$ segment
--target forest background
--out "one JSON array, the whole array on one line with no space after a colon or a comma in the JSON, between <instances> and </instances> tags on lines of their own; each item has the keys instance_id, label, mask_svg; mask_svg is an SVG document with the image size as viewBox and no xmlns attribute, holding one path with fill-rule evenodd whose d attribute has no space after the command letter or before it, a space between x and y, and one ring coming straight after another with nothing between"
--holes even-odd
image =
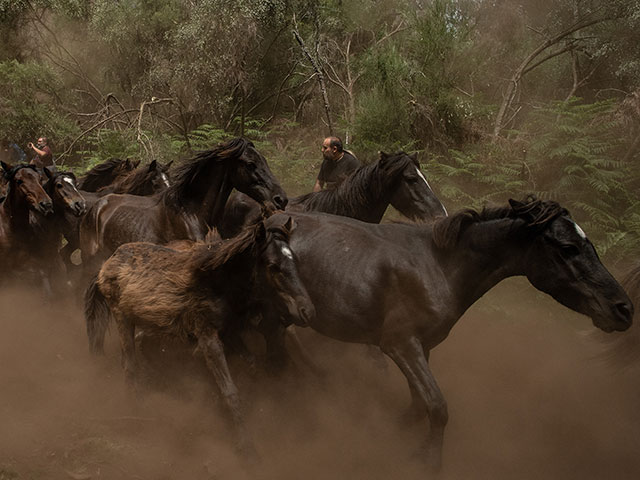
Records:
<instances>
[{"instance_id":1,"label":"forest background","mask_svg":"<svg viewBox=\"0 0 640 480\"><path fill-rule=\"evenodd\" d=\"M311 191L321 160L320 143L329 134L339 135L364 163L375 160L378 151L417 151L433 188L450 211L523 197L528 191L566 205L609 261L621 264L640 252L640 2L635 0L341 0L0 0L0 140L22 146L42 135L49 137L57 163L80 172L110 157L167 160L183 159L228 137L245 135L255 142L290 195Z\"/></svg>"}]
</instances>

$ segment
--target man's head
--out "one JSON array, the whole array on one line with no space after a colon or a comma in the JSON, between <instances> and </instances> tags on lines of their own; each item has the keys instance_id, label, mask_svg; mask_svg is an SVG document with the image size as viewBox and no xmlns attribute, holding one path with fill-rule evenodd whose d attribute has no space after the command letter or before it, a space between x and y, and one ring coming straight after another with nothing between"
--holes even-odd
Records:
<instances>
[{"instance_id":1,"label":"man's head","mask_svg":"<svg viewBox=\"0 0 640 480\"><path fill-rule=\"evenodd\" d=\"M337 137L328 137L324 139L321 150L324 158L328 160L338 160L343 154L343 148L342 141Z\"/></svg>"},{"instance_id":2,"label":"man's head","mask_svg":"<svg viewBox=\"0 0 640 480\"><path fill-rule=\"evenodd\" d=\"M48 141L49 140L45 137L39 137L37 141L37 145L40 149L41 148L47 145Z\"/></svg>"}]
</instances>

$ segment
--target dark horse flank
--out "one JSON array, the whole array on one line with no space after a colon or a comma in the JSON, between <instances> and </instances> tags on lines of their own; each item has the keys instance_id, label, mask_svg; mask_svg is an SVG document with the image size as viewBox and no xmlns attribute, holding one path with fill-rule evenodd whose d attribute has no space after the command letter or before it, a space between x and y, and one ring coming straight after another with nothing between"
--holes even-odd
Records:
<instances>
[{"instance_id":1,"label":"dark horse flank","mask_svg":"<svg viewBox=\"0 0 640 480\"><path fill-rule=\"evenodd\" d=\"M83 263L90 264L89 270L97 271L96 267L122 244L135 241L145 241L161 244L180 239L203 240L210 228L218 225L223 209L231 190L235 188L247 194L260 203L285 208L287 201L286 195L271 172L264 158L249 141L243 138L238 138L222 144L211 150L203 152L177 169L173 185L163 192L147 197L111 194L100 199L84 217L80 229L81 247Z\"/></svg>"},{"instance_id":2,"label":"dark horse flank","mask_svg":"<svg viewBox=\"0 0 640 480\"><path fill-rule=\"evenodd\" d=\"M525 275L534 286L570 308L591 317L597 327L607 332L627 330L632 321L633 307L625 292L601 263L592 244L565 210L556 203L530 199L523 202L511 201L507 207L485 209L481 214L470 209L426 225L393 224L375 225L337 216L317 214L291 214L297 226L290 239L291 248L298 261L298 270L316 309L316 318L309 325L318 332L342 341L376 345L397 364L409 383L412 405L406 418L414 422L427 418L430 424L427 436L425 459L432 469L440 468L443 436L448 417L447 405L429 367L429 351L447 337L452 327L470 306L497 283L510 276ZM266 222L282 222L284 218L279 213Z\"/></svg>"},{"instance_id":3,"label":"dark horse flank","mask_svg":"<svg viewBox=\"0 0 640 480\"><path fill-rule=\"evenodd\" d=\"M96 192L101 188L111 185L115 181L120 178L127 175L138 167L140 161L132 161L129 159L124 160L113 158L97 165L84 174L78 183L80 189L86 192Z\"/></svg>"},{"instance_id":4,"label":"dark horse flank","mask_svg":"<svg viewBox=\"0 0 640 480\"><path fill-rule=\"evenodd\" d=\"M154 160L148 165L141 166L132 170L128 170L116 178L112 184L100 188L98 192L81 191L85 201L85 210L90 209L101 197L111 193L122 193L145 196L163 191L170 186L168 170L172 162L163 165ZM69 272L75 267L71 261L71 256L80 244L79 233L81 218L84 212L74 216L67 211L63 222L61 222L62 232L68 243L59 252Z\"/></svg>"},{"instance_id":5,"label":"dark horse flank","mask_svg":"<svg viewBox=\"0 0 640 480\"><path fill-rule=\"evenodd\" d=\"M293 227L290 219L282 225L266 228L263 222L248 228L240 235L230 240L211 243L197 242L192 245L181 242L182 251L148 243L130 243L122 246L106 261L88 289L85 298L85 312L90 348L93 353L101 353L110 313L116 321L123 351L123 365L128 383L135 384L136 364L134 335L136 328L142 328L147 335L158 334L196 340L198 350L203 353L235 425L238 445L245 453L254 450L244 430L237 389L229 373L223 347L224 338L236 335L255 311L273 310L287 323L305 325L314 319L314 308L298 276L294 258L288 246L288 238Z\"/></svg>"},{"instance_id":6,"label":"dark horse flank","mask_svg":"<svg viewBox=\"0 0 640 480\"><path fill-rule=\"evenodd\" d=\"M39 272L41 257L39 249L39 236L30 219L30 213L48 215L53 212L52 201L42 187L41 183L42 179L35 166L22 164L13 167L3 162L1 164L8 186L5 200L0 205L0 271L3 277L16 273L31 272Z\"/></svg>"},{"instance_id":7,"label":"dark horse flank","mask_svg":"<svg viewBox=\"0 0 640 480\"><path fill-rule=\"evenodd\" d=\"M405 216L412 220L428 221L440 216L447 216L446 209L435 195L422 172L416 154L396 153L391 155L381 152L377 162L360 167L335 188L306 194L290 200L287 211L298 212L320 212L349 217L371 223L380 223L389 203ZM244 195L236 194L229 199L221 226L221 234L225 237L232 237L245 225L256 221L260 216L259 206Z\"/></svg>"}]
</instances>

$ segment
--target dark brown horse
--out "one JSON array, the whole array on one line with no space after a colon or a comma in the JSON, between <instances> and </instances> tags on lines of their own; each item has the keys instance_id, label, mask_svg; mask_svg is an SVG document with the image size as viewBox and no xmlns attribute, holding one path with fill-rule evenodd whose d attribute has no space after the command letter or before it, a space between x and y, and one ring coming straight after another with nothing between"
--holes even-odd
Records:
<instances>
[{"instance_id":1,"label":"dark brown horse","mask_svg":"<svg viewBox=\"0 0 640 480\"><path fill-rule=\"evenodd\" d=\"M86 210L90 209L100 198L110 193L124 193L134 195L146 196L163 191L170 186L168 170L173 162L163 165L154 160L148 165L141 166L117 178L113 184L103 187L97 192L80 191L85 200ZM72 271L75 267L71 260L71 255L80 247L80 240L79 235L81 218L84 212L80 215L73 215L67 212L64 220L61 224L63 228L63 234L67 242L60 252L68 272Z\"/></svg>"},{"instance_id":2,"label":"dark brown horse","mask_svg":"<svg viewBox=\"0 0 640 480\"><path fill-rule=\"evenodd\" d=\"M154 160L147 165L143 165L131 171L127 175L122 175L117 178L110 184L99 189L97 193L102 196L112 193L129 194L133 195L148 196L170 187L170 181L168 172L171 165L172 161L164 165Z\"/></svg>"},{"instance_id":3,"label":"dark brown horse","mask_svg":"<svg viewBox=\"0 0 640 480\"><path fill-rule=\"evenodd\" d=\"M46 282L45 276L41 264L42 258L39 254L39 235L30 219L30 212L45 215L53 213L52 201L41 185L42 179L35 166L22 164L13 167L1 161L3 173L8 185L6 198L0 205L0 275L4 278L14 275L24 277L25 274Z\"/></svg>"},{"instance_id":4,"label":"dark brown horse","mask_svg":"<svg viewBox=\"0 0 640 480\"><path fill-rule=\"evenodd\" d=\"M69 223L81 216L86 211L86 203L84 198L77 189L75 175L71 172L54 171L46 166L43 170L46 181L42 186L52 201L53 213L45 216L37 214L32 215L32 222L37 243L35 255L42 257L42 266L52 290L60 292L64 283L66 287L66 280L63 275L65 271L65 266L59 251L62 246L62 240L64 233L68 228Z\"/></svg>"},{"instance_id":5,"label":"dark brown horse","mask_svg":"<svg viewBox=\"0 0 640 480\"><path fill-rule=\"evenodd\" d=\"M276 214L267 221L268 225L293 217L297 227L290 237L290 246L298 262L298 270L316 309L316 318L308 324L320 333L341 341L376 345L395 362L407 379L413 402L407 418L414 424L427 419L430 425L427 435L425 459L433 469L440 468L443 436L448 417L447 405L429 367L429 352L447 337L451 329L467 309L485 293L505 277L525 275L533 285L567 307L591 317L594 324L606 332L626 330L632 322L633 306L624 291L601 263L593 246L565 209L556 203L529 199L522 202L511 200L509 205L477 212L469 209L427 225L390 224L374 225L338 216L318 214Z\"/></svg>"},{"instance_id":6,"label":"dark brown horse","mask_svg":"<svg viewBox=\"0 0 640 480\"><path fill-rule=\"evenodd\" d=\"M121 159L113 158L97 165L85 173L78 183L81 190L88 192L96 192L100 189L111 184L119 178L127 175L138 167L140 161L132 161L129 159L123 160Z\"/></svg>"},{"instance_id":7,"label":"dark brown horse","mask_svg":"<svg viewBox=\"0 0 640 480\"><path fill-rule=\"evenodd\" d=\"M409 219L426 221L441 216L447 216L446 209L435 195L421 170L416 154L396 153L391 155L381 152L378 161L360 168L354 172L336 188L310 193L290 200L287 210L294 212L324 212L353 218L370 223L379 223L390 204ZM219 232L225 237L233 236L245 225L256 221L260 216L259 206L244 194L234 194L228 200Z\"/></svg>"},{"instance_id":8,"label":"dark brown horse","mask_svg":"<svg viewBox=\"0 0 640 480\"><path fill-rule=\"evenodd\" d=\"M121 246L103 265L98 275L89 286L85 299L85 313L90 350L95 353L101 353L110 313L116 321L121 342L125 374L128 384L134 384L136 377L135 328L143 328L145 333L176 337L191 341L204 356L235 426L239 448L248 453L254 449L244 431L238 392L229 372L223 346L226 337L238 335L249 317L262 310L276 310L274 314L298 325L305 325L314 317L314 308L298 276L295 261L287 243L293 224L290 219L282 225L266 228L263 222L248 228L240 235L232 239L211 244L197 242L190 247L182 245L182 251L148 243L131 243Z\"/></svg>"},{"instance_id":9,"label":"dark brown horse","mask_svg":"<svg viewBox=\"0 0 640 480\"><path fill-rule=\"evenodd\" d=\"M90 209L83 219L80 230L82 260L89 272L96 273L100 264L114 252L118 246L128 242L141 241L162 244L181 239L203 240L210 227L217 227L230 192L235 188L247 194L262 204L272 204L279 208L285 208L287 201L286 195L272 174L264 158L249 141L243 138L238 138L222 144L211 150L202 152L179 168L176 173L175 183L166 191L147 197L112 194L102 198Z\"/></svg>"}]
</instances>

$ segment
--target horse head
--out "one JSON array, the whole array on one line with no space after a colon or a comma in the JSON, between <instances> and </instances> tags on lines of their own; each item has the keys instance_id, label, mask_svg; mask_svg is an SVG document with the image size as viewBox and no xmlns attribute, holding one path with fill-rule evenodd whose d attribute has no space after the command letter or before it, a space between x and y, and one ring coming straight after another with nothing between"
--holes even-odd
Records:
<instances>
[{"instance_id":1,"label":"horse head","mask_svg":"<svg viewBox=\"0 0 640 480\"><path fill-rule=\"evenodd\" d=\"M396 186L390 200L391 205L407 217L413 220L430 220L442 216L447 216L447 210L433 192L426 178L420 169L420 165L416 153L410 155L400 151L392 156L380 151L379 166L397 177Z\"/></svg>"},{"instance_id":2,"label":"horse head","mask_svg":"<svg viewBox=\"0 0 640 480\"><path fill-rule=\"evenodd\" d=\"M514 215L520 223L525 236L533 240L522 260L526 276L535 287L551 296L565 306L590 317L595 326L606 332L627 330L631 324L633 316L633 305L621 286L601 263L594 247L578 224L573 221L567 211L554 202L543 202L536 200L525 202L509 200Z\"/></svg>"},{"instance_id":3,"label":"horse head","mask_svg":"<svg viewBox=\"0 0 640 480\"><path fill-rule=\"evenodd\" d=\"M147 168L147 176L151 184L151 188L153 192L159 192L170 187L170 180L168 172L173 161L171 161L165 165L163 165L155 160L153 160Z\"/></svg>"},{"instance_id":4,"label":"horse head","mask_svg":"<svg viewBox=\"0 0 640 480\"><path fill-rule=\"evenodd\" d=\"M293 218L289 217L287 221L281 225L271 223L268 227L261 221L256 227L256 246L260 253L256 268L258 288L264 289L271 298L267 298L268 305L274 307L286 322L291 322L300 326L307 326L315 317L315 308L302 281L299 276L294 255L289 246L289 237L294 228Z\"/></svg>"},{"instance_id":5,"label":"horse head","mask_svg":"<svg viewBox=\"0 0 640 480\"><path fill-rule=\"evenodd\" d=\"M236 189L246 194L263 205L270 202L278 209L284 209L288 201L286 194L272 173L263 155L259 153L251 142L243 138L239 138L230 141L223 146L224 150L221 154L230 162L229 167L231 182Z\"/></svg>"},{"instance_id":6,"label":"horse head","mask_svg":"<svg viewBox=\"0 0 640 480\"><path fill-rule=\"evenodd\" d=\"M41 184L41 177L34 165L21 164L14 166L10 166L4 162L0 162L6 179L9 185L7 197L12 197L17 201L25 201L28 208L45 215L53 212L52 200L44 190Z\"/></svg>"},{"instance_id":7,"label":"horse head","mask_svg":"<svg viewBox=\"0 0 640 480\"><path fill-rule=\"evenodd\" d=\"M48 180L43 187L52 200L54 206L54 210L59 211L70 210L77 218L86 212L86 202L84 198L77 189L75 175L71 172L51 172L48 167L44 167L44 171Z\"/></svg>"}]
</instances>

